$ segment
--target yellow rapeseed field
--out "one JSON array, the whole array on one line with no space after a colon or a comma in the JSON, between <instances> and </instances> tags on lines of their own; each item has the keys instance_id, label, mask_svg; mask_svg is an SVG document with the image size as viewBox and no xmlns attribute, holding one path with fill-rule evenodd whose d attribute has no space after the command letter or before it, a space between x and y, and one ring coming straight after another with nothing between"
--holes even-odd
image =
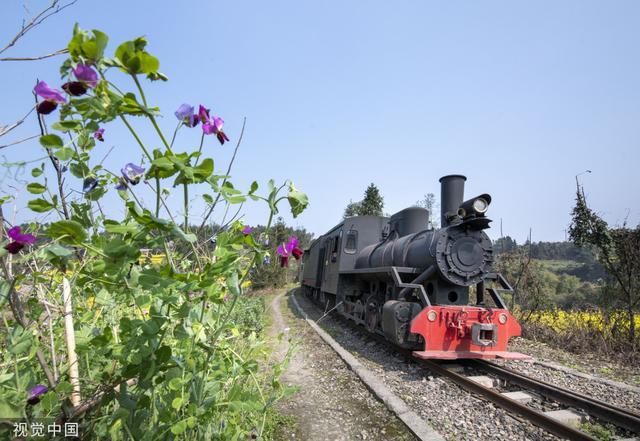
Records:
<instances>
[{"instance_id":1,"label":"yellow rapeseed field","mask_svg":"<svg viewBox=\"0 0 640 441\"><path fill-rule=\"evenodd\" d=\"M626 314L621 311L614 312L606 316L598 311L572 311L555 310L551 311L541 311L532 313L529 319L548 327L559 333L563 333L573 329L592 330L597 330L603 332L608 332L615 326L624 329L628 329L629 325L629 321ZM634 319L636 328L640 330L640 314L637 314Z\"/></svg>"}]
</instances>

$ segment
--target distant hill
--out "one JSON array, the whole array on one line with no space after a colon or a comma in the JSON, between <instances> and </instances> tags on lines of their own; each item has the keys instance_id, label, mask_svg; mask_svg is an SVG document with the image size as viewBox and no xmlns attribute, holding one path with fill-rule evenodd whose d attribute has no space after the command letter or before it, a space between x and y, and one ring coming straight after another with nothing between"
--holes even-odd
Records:
<instances>
[{"instance_id":1,"label":"distant hill","mask_svg":"<svg viewBox=\"0 0 640 441\"><path fill-rule=\"evenodd\" d=\"M517 244L515 240L508 236L495 240L494 245L494 250L498 255L505 252L519 251L523 253L530 254L533 259L540 260L544 267L558 275L565 274L574 276L585 282L596 282L606 277L606 274L603 268L596 260L595 256L591 250L578 247L571 242L534 242L530 244L528 241L521 245Z\"/></svg>"}]
</instances>

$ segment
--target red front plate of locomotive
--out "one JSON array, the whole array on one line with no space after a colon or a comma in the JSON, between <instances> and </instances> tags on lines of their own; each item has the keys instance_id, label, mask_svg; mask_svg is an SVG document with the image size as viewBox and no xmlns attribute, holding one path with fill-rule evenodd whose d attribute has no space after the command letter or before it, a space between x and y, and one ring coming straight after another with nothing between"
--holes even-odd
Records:
<instances>
[{"instance_id":1,"label":"red front plate of locomotive","mask_svg":"<svg viewBox=\"0 0 640 441\"><path fill-rule=\"evenodd\" d=\"M507 309L493 309L471 306L432 306L424 309L413 319L410 332L422 335L425 342L425 351L414 351L413 355L418 358L425 359L493 359L497 358L508 359L531 359L527 355L515 352L507 352L507 345L509 338L521 335L521 327Z\"/></svg>"}]
</instances>

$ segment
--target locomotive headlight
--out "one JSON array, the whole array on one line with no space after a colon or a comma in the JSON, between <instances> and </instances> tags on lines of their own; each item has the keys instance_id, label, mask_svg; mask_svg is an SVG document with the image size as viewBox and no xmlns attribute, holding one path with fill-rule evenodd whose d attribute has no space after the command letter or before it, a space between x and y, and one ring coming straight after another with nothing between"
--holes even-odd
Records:
<instances>
[{"instance_id":1,"label":"locomotive headlight","mask_svg":"<svg viewBox=\"0 0 640 441\"><path fill-rule=\"evenodd\" d=\"M431 322L433 322L436 320L437 316L437 315L436 311L430 310L427 315L427 319Z\"/></svg>"},{"instance_id":2,"label":"locomotive headlight","mask_svg":"<svg viewBox=\"0 0 640 441\"><path fill-rule=\"evenodd\" d=\"M507 321L507 315L503 313L501 313L498 318L499 322L499 323L504 325Z\"/></svg>"},{"instance_id":3,"label":"locomotive headlight","mask_svg":"<svg viewBox=\"0 0 640 441\"><path fill-rule=\"evenodd\" d=\"M478 198L474 200L473 205L473 209L478 213L485 213L487 210L489 205L485 199L481 198Z\"/></svg>"}]
</instances>

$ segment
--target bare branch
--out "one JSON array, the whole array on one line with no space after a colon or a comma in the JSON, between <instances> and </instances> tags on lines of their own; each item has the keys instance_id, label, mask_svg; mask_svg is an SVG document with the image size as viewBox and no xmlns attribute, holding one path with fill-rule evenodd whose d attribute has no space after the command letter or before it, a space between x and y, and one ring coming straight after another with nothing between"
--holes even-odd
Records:
<instances>
[{"instance_id":1,"label":"bare branch","mask_svg":"<svg viewBox=\"0 0 640 441\"><path fill-rule=\"evenodd\" d=\"M23 123L26 119L33 111L36 107L32 107L21 119L10 125L6 126L0 126L0 137L8 133Z\"/></svg>"},{"instance_id":2,"label":"bare branch","mask_svg":"<svg viewBox=\"0 0 640 441\"><path fill-rule=\"evenodd\" d=\"M12 47L22 37L31 30L36 27L48 18L58 13L68 7L74 4L78 0L73 0L61 5L59 0L52 0L51 4L43 10L27 23L22 25L20 30L9 42L4 48L0 49L0 54Z\"/></svg>"},{"instance_id":3,"label":"bare branch","mask_svg":"<svg viewBox=\"0 0 640 441\"><path fill-rule=\"evenodd\" d=\"M243 121L242 129L235 148L230 162L227 169L225 176L229 175L230 172L236 157L237 152L241 144L245 128L246 122L246 116ZM208 219L212 213L220 198L222 192L219 192L216 197L216 198L205 216L200 226L197 231L197 235L202 231ZM221 187L226 183L228 178L226 177L223 180Z\"/></svg>"},{"instance_id":4,"label":"bare branch","mask_svg":"<svg viewBox=\"0 0 640 441\"><path fill-rule=\"evenodd\" d=\"M45 55L32 57L8 57L0 58L0 61L33 61L40 60L60 55L68 53L68 49L64 48L66 49L61 49L51 53Z\"/></svg>"},{"instance_id":5,"label":"bare branch","mask_svg":"<svg viewBox=\"0 0 640 441\"><path fill-rule=\"evenodd\" d=\"M1 149L25 142L32 139L40 137L40 135L33 135L10 143L2 145L0 145L0 149Z\"/></svg>"}]
</instances>

